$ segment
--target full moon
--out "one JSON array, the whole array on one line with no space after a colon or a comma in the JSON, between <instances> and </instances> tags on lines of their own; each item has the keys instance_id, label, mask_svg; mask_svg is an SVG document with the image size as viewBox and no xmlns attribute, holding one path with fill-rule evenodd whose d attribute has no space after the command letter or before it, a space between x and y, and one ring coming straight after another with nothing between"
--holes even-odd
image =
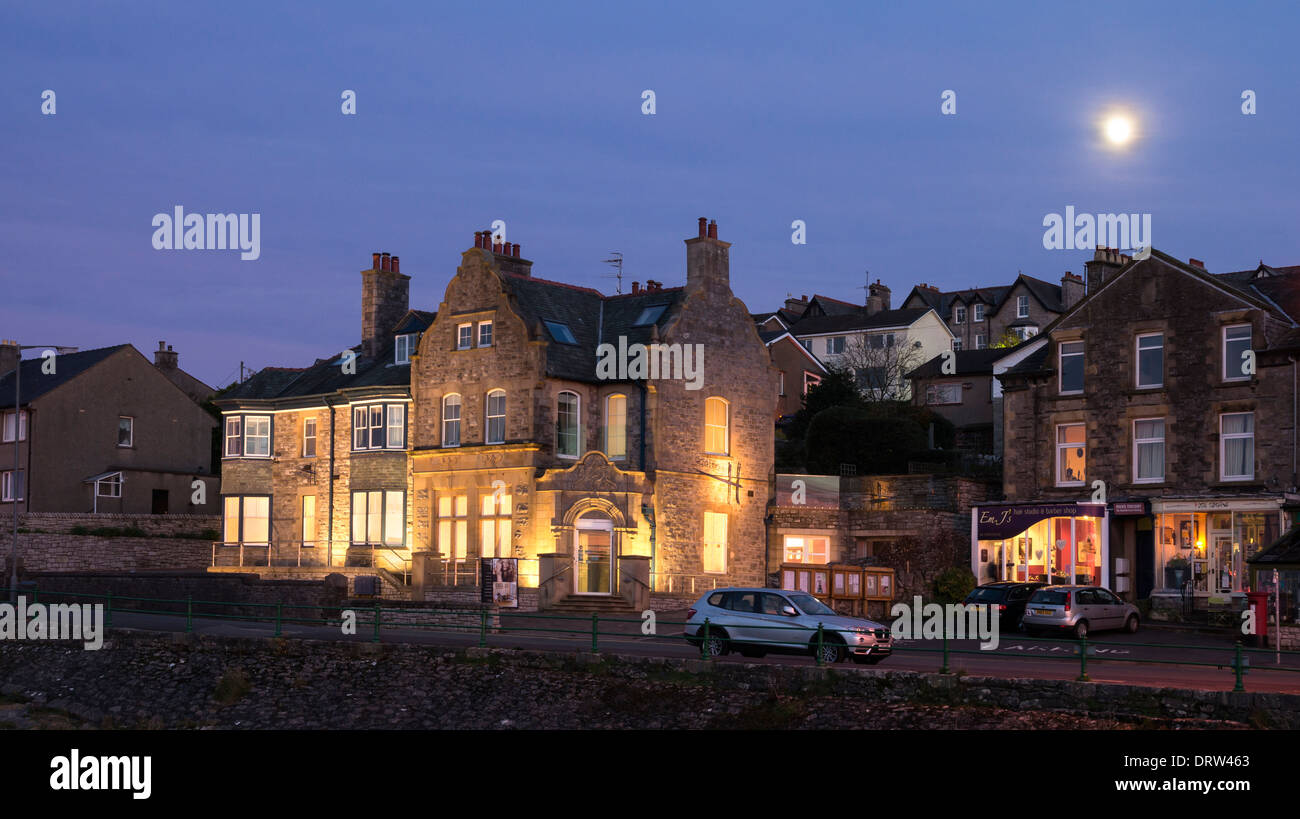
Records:
<instances>
[{"instance_id":1,"label":"full moon","mask_svg":"<svg viewBox=\"0 0 1300 819\"><path fill-rule=\"evenodd\" d=\"M1123 145L1130 141L1133 129L1131 121L1125 116L1115 115L1108 118L1105 124L1105 131L1107 139L1114 145Z\"/></svg>"}]
</instances>

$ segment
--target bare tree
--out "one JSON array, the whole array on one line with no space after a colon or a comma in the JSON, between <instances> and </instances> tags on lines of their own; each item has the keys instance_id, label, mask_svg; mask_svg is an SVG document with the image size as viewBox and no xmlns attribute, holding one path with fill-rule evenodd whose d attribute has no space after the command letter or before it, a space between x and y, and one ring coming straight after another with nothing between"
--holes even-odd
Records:
<instances>
[{"instance_id":1,"label":"bare tree","mask_svg":"<svg viewBox=\"0 0 1300 819\"><path fill-rule=\"evenodd\" d=\"M905 333L875 333L854 336L846 342L844 352L836 363L838 367L852 372L863 397L868 401L911 400L911 384L905 376L925 362L920 342L909 340Z\"/></svg>"}]
</instances>

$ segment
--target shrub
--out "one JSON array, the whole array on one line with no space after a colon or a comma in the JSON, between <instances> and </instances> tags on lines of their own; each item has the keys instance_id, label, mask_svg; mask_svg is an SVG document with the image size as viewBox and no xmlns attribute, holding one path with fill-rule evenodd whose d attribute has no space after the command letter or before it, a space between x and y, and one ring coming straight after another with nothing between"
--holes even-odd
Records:
<instances>
[{"instance_id":1,"label":"shrub","mask_svg":"<svg viewBox=\"0 0 1300 819\"><path fill-rule=\"evenodd\" d=\"M962 603L976 585L976 580L970 569L963 567L950 567L943 570L934 581L934 593L936 601L942 604L955 603Z\"/></svg>"}]
</instances>

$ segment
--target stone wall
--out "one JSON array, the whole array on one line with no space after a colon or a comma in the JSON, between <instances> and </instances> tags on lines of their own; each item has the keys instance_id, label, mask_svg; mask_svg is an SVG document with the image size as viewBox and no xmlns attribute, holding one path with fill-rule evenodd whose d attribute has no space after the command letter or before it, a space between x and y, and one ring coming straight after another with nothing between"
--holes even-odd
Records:
<instances>
[{"instance_id":1,"label":"stone wall","mask_svg":"<svg viewBox=\"0 0 1300 819\"><path fill-rule=\"evenodd\" d=\"M220 532L221 520L219 515L170 514L164 515L140 514L100 514L45 512L33 512L19 516L19 527L33 532L69 534L75 527L95 528L102 527L139 529L151 536L201 537L206 540L211 532Z\"/></svg>"},{"instance_id":2,"label":"stone wall","mask_svg":"<svg viewBox=\"0 0 1300 819\"><path fill-rule=\"evenodd\" d=\"M19 533L19 559L21 571L28 572L165 569L203 569L211 563L211 542L188 538L103 537L83 535ZM6 547L0 553L0 564L7 576L9 551Z\"/></svg>"}]
</instances>

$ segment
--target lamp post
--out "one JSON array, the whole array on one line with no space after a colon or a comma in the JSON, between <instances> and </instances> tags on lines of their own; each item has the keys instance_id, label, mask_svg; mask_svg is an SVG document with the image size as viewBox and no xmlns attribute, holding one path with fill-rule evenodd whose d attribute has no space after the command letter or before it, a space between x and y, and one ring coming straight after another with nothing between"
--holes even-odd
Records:
<instances>
[{"instance_id":1,"label":"lamp post","mask_svg":"<svg viewBox=\"0 0 1300 819\"><path fill-rule=\"evenodd\" d=\"M18 537L18 482L20 462L19 447L22 432L21 377L22 351L29 349L53 349L60 354L70 351L76 351L76 347L62 347L54 345L19 345L15 342L12 346L16 348L17 358L14 371L15 381L14 406L14 466L11 479L12 507L12 539L9 560L9 571L10 603L17 604L17 559ZM30 476L24 476L23 487L23 495L25 499ZM30 442L30 428L28 438Z\"/></svg>"}]
</instances>

